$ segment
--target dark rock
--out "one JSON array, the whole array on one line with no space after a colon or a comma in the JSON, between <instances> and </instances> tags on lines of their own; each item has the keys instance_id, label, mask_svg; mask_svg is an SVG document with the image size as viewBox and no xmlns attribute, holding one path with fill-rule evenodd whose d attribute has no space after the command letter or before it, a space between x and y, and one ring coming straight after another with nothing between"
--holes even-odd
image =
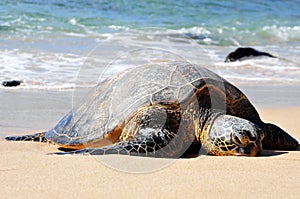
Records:
<instances>
[{"instance_id":1,"label":"dark rock","mask_svg":"<svg viewBox=\"0 0 300 199\"><path fill-rule=\"evenodd\" d=\"M18 86L22 83L24 82L22 81L17 80L13 80L11 81L6 81L2 82L2 85L5 87L14 87Z\"/></svg>"},{"instance_id":2,"label":"dark rock","mask_svg":"<svg viewBox=\"0 0 300 199\"><path fill-rule=\"evenodd\" d=\"M255 50L255 49L248 47L244 48L239 48L237 49L233 52L229 53L225 60L225 62L233 62L235 61L244 59L248 57L255 56L266 56L276 58L276 57L268 53Z\"/></svg>"}]
</instances>

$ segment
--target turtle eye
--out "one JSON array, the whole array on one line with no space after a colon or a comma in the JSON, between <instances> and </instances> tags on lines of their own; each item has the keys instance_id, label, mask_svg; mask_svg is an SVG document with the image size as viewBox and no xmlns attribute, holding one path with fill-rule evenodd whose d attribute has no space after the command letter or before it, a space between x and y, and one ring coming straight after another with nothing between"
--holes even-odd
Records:
<instances>
[{"instance_id":1,"label":"turtle eye","mask_svg":"<svg viewBox=\"0 0 300 199\"><path fill-rule=\"evenodd\" d=\"M249 143L250 142L254 142L257 140L257 136L256 138L255 134L251 133L251 131L247 130L242 129L244 130L238 131L232 134L232 139L236 144L240 145L244 145Z\"/></svg>"},{"instance_id":2,"label":"turtle eye","mask_svg":"<svg viewBox=\"0 0 300 199\"><path fill-rule=\"evenodd\" d=\"M261 140L264 139L265 135L263 131L261 129L259 132L260 138Z\"/></svg>"},{"instance_id":3,"label":"turtle eye","mask_svg":"<svg viewBox=\"0 0 300 199\"><path fill-rule=\"evenodd\" d=\"M252 134L249 130L243 130L242 133L247 135L250 141L256 141L257 139L257 138L254 134L253 136L253 132Z\"/></svg>"},{"instance_id":4,"label":"turtle eye","mask_svg":"<svg viewBox=\"0 0 300 199\"><path fill-rule=\"evenodd\" d=\"M233 135L233 141L238 144L241 145L242 143L240 139L237 135Z\"/></svg>"}]
</instances>

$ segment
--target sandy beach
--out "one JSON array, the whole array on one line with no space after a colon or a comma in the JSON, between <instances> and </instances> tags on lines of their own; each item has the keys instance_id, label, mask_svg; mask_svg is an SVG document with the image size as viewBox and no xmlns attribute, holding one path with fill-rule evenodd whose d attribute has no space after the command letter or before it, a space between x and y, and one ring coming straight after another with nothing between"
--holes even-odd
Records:
<instances>
[{"instance_id":1,"label":"sandy beach","mask_svg":"<svg viewBox=\"0 0 300 199\"><path fill-rule=\"evenodd\" d=\"M1 185L0 192L1 198L62 198L67 197L79 198L83 197L96 198L104 197L109 198L139 198L143 197L150 198L235 198L239 197L252 198L297 198L300 193L300 163L300 151L264 151L263 156L251 158L243 157L215 157L203 155L190 159L181 159L172 161L161 159L141 158L115 155L97 158L89 156L67 156L47 155L47 153L57 151L57 146L49 144L26 142L10 142L2 140L0 146L0 171ZM2 97L2 106L1 137L13 133L22 134L50 128L71 108L72 92L29 92L13 90L1 91ZM276 123L300 141L300 107L283 106L276 108L264 107L254 95L253 99L258 103L260 114L264 121ZM155 171L138 173L118 171L107 166L106 162L111 163L131 164L135 166L142 165L165 165ZM10 114L15 116L13 121ZM251 88L246 90L251 93Z\"/></svg>"}]
</instances>

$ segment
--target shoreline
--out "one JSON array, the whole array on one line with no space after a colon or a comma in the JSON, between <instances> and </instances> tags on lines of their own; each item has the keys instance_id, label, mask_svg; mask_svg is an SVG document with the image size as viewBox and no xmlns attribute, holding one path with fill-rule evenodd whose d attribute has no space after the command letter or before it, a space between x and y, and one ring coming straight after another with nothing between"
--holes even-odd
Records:
<instances>
[{"instance_id":1,"label":"shoreline","mask_svg":"<svg viewBox=\"0 0 300 199\"><path fill-rule=\"evenodd\" d=\"M91 88L81 88L75 91L71 90L35 90L17 89L0 89L0 118L2 118L0 122L0 138L13 134L23 134L32 132L45 131L51 128L65 115L71 110L73 106L80 104ZM300 85L236 85L249 99L258 111L266 109L283 109L285 108L293 110L295 108L300 107ZM296 122L297 118L290 118Z\"/></svg>"}]
</instances>

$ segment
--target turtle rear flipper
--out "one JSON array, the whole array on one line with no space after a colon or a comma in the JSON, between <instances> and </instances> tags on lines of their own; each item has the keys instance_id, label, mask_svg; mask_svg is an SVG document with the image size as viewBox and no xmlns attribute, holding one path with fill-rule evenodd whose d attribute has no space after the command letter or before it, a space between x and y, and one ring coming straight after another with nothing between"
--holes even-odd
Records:
<instances>
[{"instance_id":1,"label":"turtle rear flipper","mask_svg":"<svg viewBox=\"0 0 300 199\"><path fill-rule=\"evenodd\" d=\"M5 137L6 140L11 141L25 141L42 142L48 142L48 141L45 137L45 133L47 132L42 132L40 133L33 134L29 135L17 136L11 136Z\"/></svg>"},{"instance_id":2,"label":"turtle rear flipper","mask_svg":"<svg viewBox=\"0 0 300 199\"><path fill-rule=\"evenodd\" d=\"M264 127L265 138L263 140L263 148L266 149L285 150L293 150L297 149L298 145L298 141L283 130L279 127L273 124L269 123L266 123Z\"/></svg>"}]
</instances>

